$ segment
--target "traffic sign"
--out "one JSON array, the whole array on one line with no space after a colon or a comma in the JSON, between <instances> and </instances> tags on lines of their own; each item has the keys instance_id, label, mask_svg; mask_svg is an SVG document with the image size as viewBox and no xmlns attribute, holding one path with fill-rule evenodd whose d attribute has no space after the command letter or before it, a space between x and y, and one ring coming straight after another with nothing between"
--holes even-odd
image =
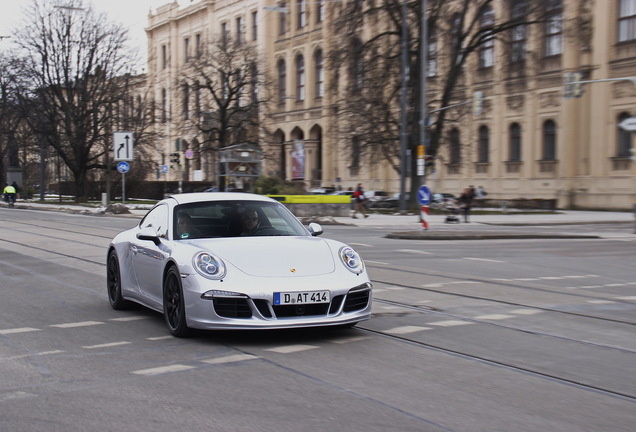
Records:
<instances>
[{"instance_id":1,"label":"traffic sign","mask_svg":"<svg viewBox=\"0 0 636 432\"><path fill-rule=\"evenodd\" d=\"M133 161L134 135L132 132L116 132L113 134L114 142L114 161Z\"/></svg>"},{"instance_id":2,"label":"traffic sign","mask_svg":"<svg viewBox=\"0 0 636 432\"><path fill-rule=\"evenodd\" d=\"M194 153L192 149L186 149L184 153L185 158L190 159L192 159L194 155Z\"/></svg>"},{"instance_id":3,"label":"traffic sign","mask_svg":"<svg viewBox=\"0 0 636 432\"><path fill-rule=\"evenodd\" d=\"M423 185L418 189L417 199L420 205L427 205L430 203L431 199L431 194L430 190L427 186Z\"/></svg>"},{"instance_id":4,"label":"traffic sign","mask_svg":"<svg viewBox=\"0 0 636 432\"><path fill-rule=\"evenodd\" d=\"M619 127L627 131L632 132L636 131L636 117L631 117L625 119L619 123Z\"/></svg>"},{"instance_id":5,"label":"traffic sign","mask_svg":"<svg viewBox=\"0 0 636 432\"><path fill-rule=\"evenodd\" d=\"M169 172L169 168L168 165L162 165L161 168L161 173L163 174L167 174Z\"/></svg>"},{"instance_id":6,"label":"traffic sign","mask_svg":"<svg viewBox=\"0 0 636 432\"><path fill-rule=\"evenodd\" d=\"M128 172L130 168L130 167L129 163L125 161L122 161L117 164L117 171L123 174Z\"/></svg>"}]
</instances>

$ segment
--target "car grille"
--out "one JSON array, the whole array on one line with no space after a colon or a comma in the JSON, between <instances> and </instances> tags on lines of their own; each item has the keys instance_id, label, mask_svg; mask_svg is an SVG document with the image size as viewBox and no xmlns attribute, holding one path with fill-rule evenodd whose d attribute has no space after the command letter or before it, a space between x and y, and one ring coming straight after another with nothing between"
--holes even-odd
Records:
<instances>
[{"instance_id":1,"label":"car grille","mask_svg":"<svg viewBox=\"0 0 636 432\"><path fill-rule=\"evenodd\" d=\"M229 318L252 318L252 312L248 303L248 300L244 298L215 298L213 301L215 311L218 316Z\"/></svg>"},{"instance_id":2,"label":"car grille","mask_svg":"<svg viewBox=\"0 0 636 432\"><path fill-rule=\"evenodd\" d=\"M218 316L228 318L240 318L247 319L252 318L253 314L250 305L250 301L262 316L267 319L312 316L324 316L338 313L342 309L343 312L353 312L366 308L370 300L370 290L365 288L363 289L355 288L351 290L345 295L340 295L333 297L330 303L294 305L276 305L272 306L270 302L262 299L232 298L219 297L213 300L214 310Z\"/></svg>"}]
</instances>

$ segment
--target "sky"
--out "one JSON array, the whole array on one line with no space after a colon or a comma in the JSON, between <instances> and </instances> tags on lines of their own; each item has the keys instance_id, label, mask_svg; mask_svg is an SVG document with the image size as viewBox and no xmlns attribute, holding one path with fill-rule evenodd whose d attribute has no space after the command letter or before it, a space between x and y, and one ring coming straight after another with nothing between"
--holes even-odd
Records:
<instances>
[{"instance_id":1,"label":"sky","mask_svg":"<svg viewBox=\"0 0 636 432\"><path fill-rule=\"evenodd\" d=\"M146 49L146 37L144 28L148 23L148 11L155 13L158 7L172 2L174 0L81 0L85 6L91 5L96 12L106 12L110 21L122 24L129 32L129 37L131 45L140 50L140 54L145 57ZM0 36L11 36L14 30L25 18L23 11L31 4L33 0L3 0L0 16ZM45 2L57 5L64 5L69 3L64 0L44 0ZM181 7L191 4L192 0L177 0ZM0 49L7 45L7 39L2 38L0 42Z\"/></svg>"}]
</instances>

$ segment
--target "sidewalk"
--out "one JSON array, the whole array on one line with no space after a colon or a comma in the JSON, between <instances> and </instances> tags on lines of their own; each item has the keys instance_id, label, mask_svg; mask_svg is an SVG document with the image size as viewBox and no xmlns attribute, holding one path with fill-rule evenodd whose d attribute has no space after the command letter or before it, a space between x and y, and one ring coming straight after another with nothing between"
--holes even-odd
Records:
<instances>
[{"instance_id":1,"label":"sidewalk","mask_svg":"<svg viewBox=\"0 0 636 432\"><path fill-rule=\"evenodd\" d=\"M365 227L386 232L386 237L402 239L427 240L512 239L537 238L601 238L599 234L580 234L574 225L585 224L627 224L627 228L616 232L615 237L635 239L636 219L632 212L575 211L569 210L560 210L552 214L538 213L520 213L513 210L506 214L472 214L469 223L445 224L446 214L429 215L428 230L423 230L418 214L370 214L368 218L332 217L300 218L303 223L317 222L325 226L334 225L344 225ZM90 207L72 204L40 203L18 201L15 209L26 209L50 211L58 211L81 214L139 218L143 217L151 207L150 205L128 205L123 208L117 202L105 207ZM601 236L608 239L607 232Z\"/></svg>"}]
</instances>

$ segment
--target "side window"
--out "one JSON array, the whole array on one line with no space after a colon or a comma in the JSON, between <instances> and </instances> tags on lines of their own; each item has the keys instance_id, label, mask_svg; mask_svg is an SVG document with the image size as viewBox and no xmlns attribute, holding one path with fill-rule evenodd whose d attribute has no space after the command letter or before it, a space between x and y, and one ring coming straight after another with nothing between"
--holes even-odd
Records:
<instances>
[{"instance_id":1,"label":"side window","mask_svg":"<svg viewBox=\"0 0 636 432\"><path fill-rule=\"evenodd\" d=\"M140 229L149 228L154 230L159 237L166 237L167 230L168 224L168 209L167 205L161 205L156 207L149 212L140 223Z\"/></svg>"}]
</instances>

